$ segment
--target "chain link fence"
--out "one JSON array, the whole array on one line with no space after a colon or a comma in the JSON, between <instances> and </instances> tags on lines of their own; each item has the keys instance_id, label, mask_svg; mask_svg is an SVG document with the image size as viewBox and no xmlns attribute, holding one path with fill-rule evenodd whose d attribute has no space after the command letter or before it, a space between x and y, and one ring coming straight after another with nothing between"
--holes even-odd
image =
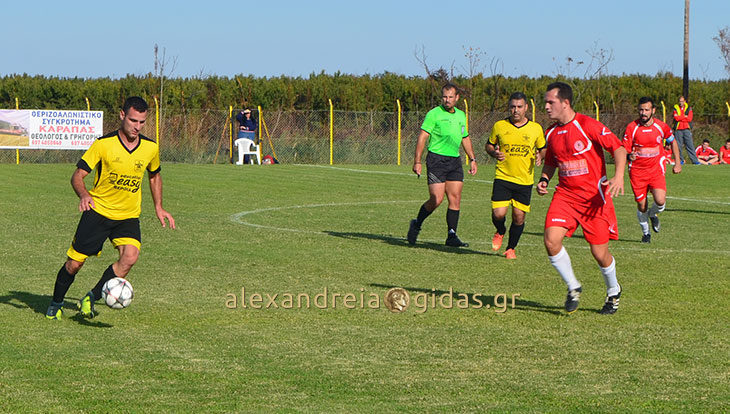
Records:
<instances>
[{"instance_id":1,"label":"chain link fence","mask_svg":"<svg viewBox=\"0 0 730 414\"><path fill-rule=\"evenodd\" d=\"M160 129L161 162L192 163L231 163L232 142L236 139L238 124L235 119L236 110L230 118L228 110L174 109L163 109L160 114ZM309 111L275 110L263 112L265 128L261 128L260 143L263 155L273 155L280 163L330 164L330 111ZM334 164L398 164L398 112L376 112L333 111L332 130L332 159ZM730 134L730 120L724 114L695 115L693 129L695 145L699 145L704 138L710 139L712 147L718 150ZM483 150L494 123L506 117L506 113L469 111L469 131L477 158L483 163L488 160ZM407 165L412 162L416 140L425 112L402 112L401 117L401 163ZM82 151L66 150L43 150L21 149L17 154L20 163L74 163L81 157ZM621 138L625 126L637 116L629 113L600 113L600 120ZM156 137L156 112L151 108L143 134L150 137ZM119 125L119 113L104 113L104 129L109 132ZM0 153L0 163L16 163L15 149L2 149ZM546 127L551 123L543 111L536 111L537 122ZM261 114L254 110L254 117L257 121Z\"/></svg>"}]
</instances>

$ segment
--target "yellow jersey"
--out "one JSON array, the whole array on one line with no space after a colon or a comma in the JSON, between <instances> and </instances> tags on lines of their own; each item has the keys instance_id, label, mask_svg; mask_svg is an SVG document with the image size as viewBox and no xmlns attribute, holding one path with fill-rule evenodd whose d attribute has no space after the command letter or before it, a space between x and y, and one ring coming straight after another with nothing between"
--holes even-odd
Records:
<instances>
[{"instance_id":1,"label":"yellow jersey","mask_svg":"<svg viewBox=\"0 0 730 414\"><path fill-rule=\"evenodd\" d=\"M95 204L94 210L106 218L114 220L121 220L139 217L141 210L141 186L144 176L145 169L152 175L160 172L159 147L155 141L140 134L136 147L130 150L122 143L119 133L115 131L97 139L84 154L76 167L89 172L96 170L94 186L89 192L93 199Z\"/></svg>"},{"instance_id":2,"label":"yellow jersey","mask_svg":"<svg viewBox=\"0 0 730 414\"><path fill-rule=\"evenodd\" d=\"M530 121L520 127L515 126L507 119L497 121L493 127L489 141L492 145L499 146L499 150L505 154L505 160L497 162L495 178L522 185L534 185L534 169L535 151L545 148L546 144L543 129L538 123Z\"/></svg>"}]
</instances>

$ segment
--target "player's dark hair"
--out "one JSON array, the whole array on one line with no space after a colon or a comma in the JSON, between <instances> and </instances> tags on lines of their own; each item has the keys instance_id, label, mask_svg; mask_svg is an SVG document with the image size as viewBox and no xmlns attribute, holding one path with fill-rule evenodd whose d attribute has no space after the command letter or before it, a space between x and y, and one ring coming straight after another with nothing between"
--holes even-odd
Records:
<instances>
[{"instance_id":1,"label":"player's dark hair","mask_svg":"<svg viewBox=\"0 0 730 414\"><path fill-rule=\"evenodd\" d=\"M653 109L654 105L654 101L649 97L644 96L639 99L639 105L641 105L647 103L651 103Z\"/></svg>"},{"instance_id":2,"label":"player's dark hair","mask_svg":"<svg viewBox=\"0 0 730 414\"><path fill-rule=\"evenodd\" d=\"M703 139L702 143L703 142L704 143L708 143L708 144L710 143L709 139Z\"/></svg>"},{"instance_id":3,"label":"player's dark hair","mask_svg":"<svg viewBox=\"0 0 730 414\"><path fill-rule=\"evenodd\" d=\"M508 102L514 100L524 100L527 104L527 98L525 94L521 92L515 92L510 95Z\"/></svg>"},{"instance_id":4,"label":"player's dark hair","mask_svg":"<svg viewBox=\"0 0 730 414\"><path fill-rule=\"evenodd\" d=\"M148 110L148 105L146 101L142 98L137 96L133 96L127 98L123 104L122 111L126 114L130 108L134 108L137 112L143 113Z\"/></svg>"},{"instance_id":5,"label":"player's dark hair","mask_svg":"<svg viewBox=\"0 0 730 414\"><path fill-rule=\"evenodd\" d=\"M458 96L460 94L460 90L458 86L450 82L447 82L447 83L443 85L441 89L442 93L446 90L448 90L453 89Z\"/></svg>"},{"instance_id":6,"label":"player's dark hair","mask_svg":"<svg viewBox=\"0 0 730 414\"><path fill-rule=\"evenodd\" d=\"M558 89L557 95L559 99L563 100L567 100L572 107L573 96L573 92L571 86L565 83L561 82L553 82L546 87L546 92L550 91L554 89Z\"/></svg>"}]
</instances>

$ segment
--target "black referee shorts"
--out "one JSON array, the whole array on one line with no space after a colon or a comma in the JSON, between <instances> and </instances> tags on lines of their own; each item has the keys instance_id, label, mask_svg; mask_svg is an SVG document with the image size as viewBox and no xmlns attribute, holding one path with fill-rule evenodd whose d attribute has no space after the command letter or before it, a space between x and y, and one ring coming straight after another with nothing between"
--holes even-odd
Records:
<instances>
[{"instance_id":1,"label":"black referee shorts","mask_svg":"<svg viewBox=\"0 0 730 414\"><path fill-rule=\"evenodd\" d=\"M453 157L445 156L430 152L427 153L426 161L428 184L443 183L447 181L463 181L464 176L461 157Z\"/></svg>"}]
</instances>

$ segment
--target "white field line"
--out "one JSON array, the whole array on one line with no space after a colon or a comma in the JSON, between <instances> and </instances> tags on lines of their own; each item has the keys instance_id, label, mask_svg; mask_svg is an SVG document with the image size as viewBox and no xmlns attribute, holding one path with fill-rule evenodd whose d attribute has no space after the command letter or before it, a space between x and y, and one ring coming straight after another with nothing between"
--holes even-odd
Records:
<instances>
[{"instance_id":1,"label":"white field line","mask_svg":"<svg viewBox=\"0 0 730 414\"><path fill-rule=\"evenodd\" d=\"M323 203L303 205L295 205L265 208L241 212L234 214L230 217L231 221L240 224L256 228L287 232L322 235L330 235L329 232L279 227L248 222L244 218L248 216L266 212L271 212L294 209L351 206L367 205L390 204L420 203L424 200L390 200L388 201L352 202L340 203ZM671 249L664 248L650 249L646 249L647 246L641 249L642 253L648 250L660 253L696 253L719 254L730 254L729 250L697 249ZM612 250L637 252L637 246L618 246L614 242L610 248ZM468 241L473 245L491 245L491 239L488 240L478 239ZM432 243L441 243L443 239L419 239L419 240ZM535 244L527 242L521 242L521 246L542 247L542 244ZM586 244L577 246L570 246L570 248L589 249L589 246ZM395 238L405 240L405 237L397 237ZM698 200L687 200L690 201L700 201Z\"/></svg>"}]
</instances>

